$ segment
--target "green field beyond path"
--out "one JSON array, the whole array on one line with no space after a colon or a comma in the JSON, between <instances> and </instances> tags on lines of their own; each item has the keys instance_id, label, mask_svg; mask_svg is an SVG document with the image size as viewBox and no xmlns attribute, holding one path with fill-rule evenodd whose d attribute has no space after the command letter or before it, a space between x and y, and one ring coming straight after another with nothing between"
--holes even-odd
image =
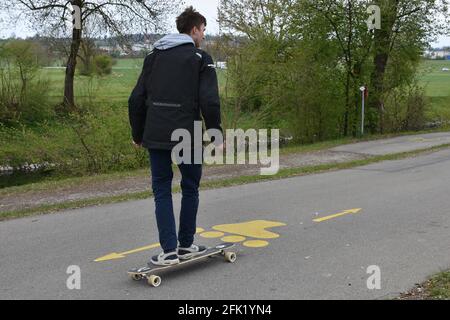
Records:
<instances>
[{"instance_id":1,"label":"green field beyond path","mask_svg":"<svg viewBox=\"0 0 450 320\"><path fill-rule=\"evenodd\" d=\"M444 71L441 69L446 68L450 69L450 60L437 60L435 61L425 61L420 70L419 80L421 85L425 87L426 96L430 98L431 104L431 109L427 113L427 118L430 120L450 120L450 71Z\"/></svg>"},{"instance_id":2,"label":"green field beyond path","mask_svg":"<svg viewBox=\"0 0 450 320\"><path fill-rule=\"evenodd\" d=\"M129 96L136 82L142 67L143 59L128 59L118 59L111 75L100 78L95 77L91 79L84 76L77 76L75 81L76 95L80 100L95 96L95 101L102 102L107 102L119 105L126 105ZM450 119L450 71L442 71L443 67L450 69L450 61L432 61L426 60L423 64L418 75L421 85L424 86L426 94L431 100L432 109L427 114L430 120L441 119ZM58 69L42 69L42 76L50 81L50 96L56 100L61 99L63 90L64 76L64 68ZM224 71L218 69L220 87L223 88L225 80Z\"/></svg>"}]
</instances>

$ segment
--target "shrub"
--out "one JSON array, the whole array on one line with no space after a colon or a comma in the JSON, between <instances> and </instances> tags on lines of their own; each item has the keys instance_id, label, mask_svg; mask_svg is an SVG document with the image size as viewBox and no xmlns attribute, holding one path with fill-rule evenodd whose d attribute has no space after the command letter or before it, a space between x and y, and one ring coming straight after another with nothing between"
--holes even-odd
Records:
<instances>
[{"instance_id":1,"label":"shrub","mask_svg":"<svg viewBox=\"0 0 450 320\"><path fill-rule=\"evenodd\" d=\"M235 124L237 117L242 114L251 114L258 127L281 129L281 135L292 136L297 142L308 143L338 137L341 120L340 115L344 112L343 107L345 103L340 85L340 73L335 71L336 67L333 61L326 55L334 53L323 52L321 56L314 55L314 50L309 50L297 42L291 41L282 42L269 37L256 40L243 46L230 58L228 71L231 81L231 97L224 97L223 102L226 122Z\"/></svg>"},{"instance_id":2,"label":"shrub","mask_svg":"<svg viewBox=\"0 0 450 320\"><path fill-rule=\"evenodd\" d=\"M104 55L99 55L95 57L94 58L94 63L96 75L97 74L101 76L108 75L112 73L113 60L110 56Z\"/></svg>"},{"instance_id":3,"label":"shrub","mask_svg":"<svg viewBox=\"0 0 450 320\"><path fill-rule=\"evenodd\" d=\"M405 130L410 131L415 131L423 129L426 123L426 113L429 107L428 99L425 96L423 89L414 84L404 88L397 88L396 90L392 90L386 98L385 105L385 116L386 130L397 132Z\"/></svg>"},{"instance_id":4,"label":"shrub","mask_svg":"<svg viewBox=\"0 0 450 320\"><path fill-rule=\"evenodd\" d=\"M0 121L5 123L26 122L30 123L46 119L52 115L53 111L48 100L48 81L44 80L39 77L39 61L35 46L31 43L26 41L12 41L0 46Z\"/></svg>"},{"instance_id":5,"label":"shrub","mask_svg":"<svg viewBox=\"0 0 450 320\"><path fill-rule=\"evenodd\" d=\"M24 164L46 164L49 169L64 175L79 175L141 168L147 166L148 162L146 151L142 149L137 150L132 146L126 107L119 109L105 106L97 105L94 113L89 108L82 114L72 114L67 119L36 124L32 127L28 125L22 124L13 128L0 125L0 166L20 167Z\"/></svg>"}]
</instances>

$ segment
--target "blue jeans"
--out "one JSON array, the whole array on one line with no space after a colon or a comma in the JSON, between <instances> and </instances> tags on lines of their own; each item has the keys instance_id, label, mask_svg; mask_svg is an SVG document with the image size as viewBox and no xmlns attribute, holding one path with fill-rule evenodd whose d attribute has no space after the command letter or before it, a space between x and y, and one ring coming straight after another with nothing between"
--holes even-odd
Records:
<instances>
[{"instance_id":1,"label":"blue jeans","mask_svg":"<svg viewBox=\"0 0 450 320\"><path fill-rule=\"evenodd\" d=\"M156 210L156 216L160 243L165 253L174 252L177 247L177 239L181 247L190 247L193 243L196 230L196 220L199 203L199 186L202 174L202 164L182 164L178 165L182 178L181 182L182 196L179 228L178 239L177 237L175 219L173 210L172 193L172 181L173 177L171 151L165 150L149 149L152 177L152 186Z\"/></svg>"}]
</instances>

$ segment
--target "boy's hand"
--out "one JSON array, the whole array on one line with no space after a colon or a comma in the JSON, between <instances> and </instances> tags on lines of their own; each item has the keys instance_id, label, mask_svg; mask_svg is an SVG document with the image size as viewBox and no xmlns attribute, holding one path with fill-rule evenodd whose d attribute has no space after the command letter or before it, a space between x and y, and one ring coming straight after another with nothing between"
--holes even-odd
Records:
<instances>
[{"instance_id":1,"label":"boy's hand","mask_svg":"<svg viewBox=\"0 0 450 320\"><path fill-rule=\"evenodd\" d=\"M137 148L141 148L143 145L141 141L141 143L137 143L134 141L132 141L134 147Z\"/></svg>"}]
</instances>

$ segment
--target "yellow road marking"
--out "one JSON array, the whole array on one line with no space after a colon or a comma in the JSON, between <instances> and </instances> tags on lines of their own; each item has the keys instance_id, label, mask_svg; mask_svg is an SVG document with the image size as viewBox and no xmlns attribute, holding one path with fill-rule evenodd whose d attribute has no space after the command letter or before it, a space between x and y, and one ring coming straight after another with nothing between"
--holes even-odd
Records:
<instances>
[{"instance_id":1,"label":"yellow road marking","mask_svg":"<svg viewBox=\"0 0 450 320\"><path fill-rule=\"evenodd\" d=\"M140 252L149 250L160 247L160 243L155 243L150 245L142 247L128 251L120 253L112 253L96 259L94 262L101 262L119 259L125 258L128 255ZM204 231L204 229L202 228L197 228L195 232L200 233Z\"/></svg>"},{"instance_id":2,"label":"yellow road marking","mask_svg":"<svg viewBox=\"0 0 450 320\"><path fill-rule=\"evenodd\" d=\"M340 217L350 214L355 214L359 213L362 209L363 208L359 208L355 209L352 209L346 210L340 213L335 214L321 218L315 219L313 221L318 223L326 221Z\"/></svg>"},{"instance_id":3,"label":"yellow road marking","mask_svg":"<svg viewBox=\"0 0 450 320\"><path fill-rule=\"evenodd\" d=\"M221 241L228 243L237 243L242 242L246 240L246 238L242 236L227 236L220 239L223 240Z\"/></svg>"},{"instance_id":4,"label":"yellow road marking","mask_svg":"<svg viewBox=\"0 0 450 320\"><path fill-rule=\"evenodd\" d=\"M127 255L140 252L149 250L160 247L160 243L155 243L153 244L139 248L124 252L120 253L112 253L94 260L96 262L100 262L125 258L126 256Z\"/></svg>"},{"instance_id":5,"label":"yellow road marking","mask_svg":"<svg viewBox=\"0 0 450 320\"><path fill-rule=\"evenodd\" d=\"M263 220L257 220L244 223L232 224L228 224L215 226L211 229L231 234L260 239L274 239L279 237L279 234L274 233L265 229L277 227L286 226L287 225L283 223Z\"/></svg>"},{"instance_id":6,"label":"yellow road marking","mask_svg":"<svg viewBox=\"0 0 450 320\"><path fill-rule=\"evenodd\" d=\"M200 234L201 237L210 239L219 238L224 236L224 233L222 232L205 232Z\"/></svg>"},{"instance_id":7,"label":"yellow road marking","mask_svg":"<svg viewBox=\"0 0 450 320\"><path fill-rule=\"evenodd\" d=\"M260 248L265 247L269 245L269 242L261 240L251 240L243 243L244 246L252 248Z\"/></svg>"},{"instance_id":8,"label":"yellow road marking","mask_svg":"<svg viewBox=\"0 0 450 320\"><path fill-rule=\"evenodd\" d=\"M286 226L286 224L278 222L262 220L256 220L243 223L218 225L211 228L215 231L204 232L204 228L197 228L196 232L205 238L218 238L222 237L227 233L233 236L224 237L222 241L229 242L240 242L245 241L246 237L258 239L274 239L279 237L279 234L266 230L267 229L277 227ZM101 262L125 258L128 255L160 247L160 243L155 243L150 245L120 253L112 253L96 259L95 262ZM270 244L266 241L262 241L254 240L245 242L243 244L248 247L264 247Z\"/></svg>"}]
</instances>

